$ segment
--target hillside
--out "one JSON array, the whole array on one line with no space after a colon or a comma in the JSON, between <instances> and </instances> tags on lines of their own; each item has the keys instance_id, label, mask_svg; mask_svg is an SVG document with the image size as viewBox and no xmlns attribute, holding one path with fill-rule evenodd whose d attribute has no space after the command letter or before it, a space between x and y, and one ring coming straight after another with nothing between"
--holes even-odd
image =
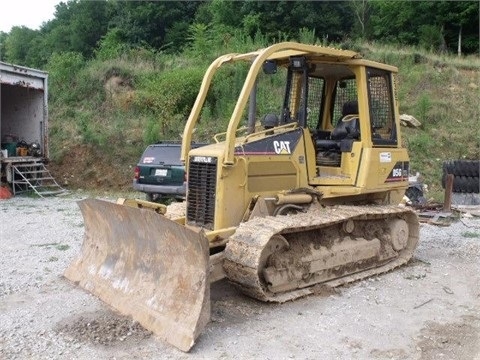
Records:
<instances>
[{"instance_id":1,"label":"hillside","mask_svg":"<svg viewBox=\"0 0 480 360\"><path fill-rule=\"evenodd\" d=\"M51 158L50 169L65 187L123 191L131 190L133 168L146 145L162 139L179 139L186 119L194 100L204 72L215 55L199 56L186 52L182 57L137 50L113 59L86 62L72 54L64 54L51 62L50 75L51 92L50 111L50 138ZM399 90L400 112L412 115L422 123L421 129L403 128L403 140L409 150L412 170L421 172L434 197L441 198L443 191L440 184L443 161L447 159L480 159L478 120L480 113L479 105L480 63L479 57L463 58L436 55L410 48L399 49L367 44L353 44L352 48L361 53L366 58L391 64L399 67ZM222 87L221 83L215 88L210 113L203 117L211 120L209 124L202 124L197 132L198 140L208 141L215 132L225 131L221 128L215 129L221 117L233 107L234 99L230 89Z\"/></svg>"}]
</instances>

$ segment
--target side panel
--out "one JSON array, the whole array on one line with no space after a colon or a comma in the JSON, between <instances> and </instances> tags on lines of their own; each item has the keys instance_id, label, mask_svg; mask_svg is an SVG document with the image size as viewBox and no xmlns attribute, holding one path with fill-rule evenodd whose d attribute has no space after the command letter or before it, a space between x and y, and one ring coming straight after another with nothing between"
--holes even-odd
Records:
<instances>
[{"instance_id":1,"label":"side panel","mask_svg":"<svg viewBox=\"0 0 480 360\"><path fill-rule=\"evenodd\" d=\"M365 188L366 191L383 191L397 190L400 192L404 192L408 186L409 162L409 158L405 149L393 148L375 148L371 149L365 149L362 164L359 171L358 186Z\"/></svg>"},{"instance_id":2,"label":"side panel","mask_svg":"<svg viewBox=\"0 0 480 360\"><path fill-rule=\"evenodd\" d=\"M247 188L249 193L259 193L275 191L280 191L286 189L291 189L297 187L297 171L290 157L287 159L277 159L270 157L262 159L249 158L248 163L248 173Z\"/></svg>"},{"instance_id":3,"label":"side panel","mask_svg":"<svg viewBox=\"0 0 480 360\"><path fill-rule=\"evenodd\" d=\"M342 181L346 181L339 177L336 179L332 176L332 182L336 181L338 184L327 184L319 186L318 189L324 193L324 199L330 201L338 196L338 203L351 203L357 201L371 201L380 203L399 204L408 186L408 172L409 160L408 155L405 149L393 148L364 148L360 151L361 157L359 163L354 185L343 186Z\"/></svg>"},{"instance_id":4,"label":"side panel","mask_svg":"<svg viewBox=\"0 0 480 360\"><path fill-rule=\"evenodd\" d=\"M303 139L303 129L296 129L289 132L267 136L235 148L235 164L231 167L221 167L221 173L218 178L218 195L223 194L223 199L217 199L216 224L216 229L235 226L239 224L252 198L256 195L267 197L273 196L279 192L293 189L307 185L306 181L307 175L304 144Z\"/></svg>"}]
</instances>

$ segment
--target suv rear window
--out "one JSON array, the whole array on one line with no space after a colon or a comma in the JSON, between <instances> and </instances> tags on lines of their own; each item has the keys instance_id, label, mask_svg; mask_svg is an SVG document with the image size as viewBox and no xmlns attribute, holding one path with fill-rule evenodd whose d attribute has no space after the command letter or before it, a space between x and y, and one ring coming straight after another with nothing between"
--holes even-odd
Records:
<instances>
[{"instance_id":1,"label":"suv rear window","mask_svg":"<svg viewBox=\"0 0 480 360\"><path fill-rule=\"evenodd\" d=\"M154 145L149 145L142 156L141 163L144 164L157 164L172 165L181 166L183 165L180 159L180 145L174 145L170 146L162 145L158 146Z\"/></svg>"}]
</instances>

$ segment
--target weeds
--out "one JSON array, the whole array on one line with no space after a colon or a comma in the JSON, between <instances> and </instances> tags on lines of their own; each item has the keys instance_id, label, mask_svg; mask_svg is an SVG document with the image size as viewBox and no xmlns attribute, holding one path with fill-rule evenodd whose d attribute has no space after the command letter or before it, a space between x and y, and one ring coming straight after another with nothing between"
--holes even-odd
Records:
<instances>
[{"instance_id":1,"label":"weeds","mask_svg":"<svg viewBox=\"0 0 480 360\"><path fill-rule=\"evenodd\" d=\"M423 121L424 127L429 121L429 111L430 111L432 107L432 103L429 95L428 95L424 93L419 98L416 104L416 113L419 118L424 120Z\"/></svg>"},{"instance_id":2,"label":"weeds","mask_svg":"<svg viewBox=\"0 0 480 360\"><path fill-rule=\"evenodd\" d=\"M65 251L69 249L71 247L68 245L64 244L60 244L56 246L56 249L60 251Z\"/></svg>"},{"instance_id":3,"label":"weeds","mask_svg":"<svg viewBox=\"0 0 480 360\"><path fill-rule=\"evenodd\" d=\"M53 246L56 246L60 243L46 243L42 244L34 244L30 246L40 247L44 247L49 248Z\"/></svg>"},{"instance_id":4,"label":"weeds","mask_svg":"<svg viewBox=\"0 0 480 360\"><path fill-rule=\"evenodd\" d=\"M65 244L61 244L57 242L53 243L35 244L31 245L31 246L40 247L44 247L48 249L52 248L50 247L54 247L58 250L61 251L65 251L71 248L70 247L70 246Z\"/></svg>"},{"instance_id":5,"label":"weeds","mask_svg":"<svg viewBox=\"0 0 480 360\"><path fill-rule=\"evenodd\" d=\"M463 231L461 235L466 238L480 238L480 233L478 232L465 231L464 233Z\"/></svg>"}]
</instances>

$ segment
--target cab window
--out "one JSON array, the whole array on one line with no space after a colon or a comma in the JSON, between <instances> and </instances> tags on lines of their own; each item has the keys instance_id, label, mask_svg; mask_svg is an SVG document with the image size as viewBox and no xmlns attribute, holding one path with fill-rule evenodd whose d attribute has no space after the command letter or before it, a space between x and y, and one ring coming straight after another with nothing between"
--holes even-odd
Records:
<instances>
[{"instance_id":1,"label":"cab window","mask_svg":"<svg viewBox=\"0 0 480 360\"><path fill-rule=\"evenodd\" d=\"M397 140L394 116L393 101L391 81L391 73L384 70L370 68L367 70L370 118L370 122L372 133L372 141L374 146L395 145L397 144Z\"/></svg>"},{"instance_id":2,"label":"cab window","mask_svg":"<svg viewBox=\"0 0 480 360\"><path fill-rule=\"evenodd\" d=\"M335 127L339 121L343 118L344 114L344 107L346 103L350 103L357 100L357 87L355 78L351 78L347 79L343 79L337 82L335 88L335 97L331 115L332 123L333 127Z\"/></svg>"}]
</instances>

